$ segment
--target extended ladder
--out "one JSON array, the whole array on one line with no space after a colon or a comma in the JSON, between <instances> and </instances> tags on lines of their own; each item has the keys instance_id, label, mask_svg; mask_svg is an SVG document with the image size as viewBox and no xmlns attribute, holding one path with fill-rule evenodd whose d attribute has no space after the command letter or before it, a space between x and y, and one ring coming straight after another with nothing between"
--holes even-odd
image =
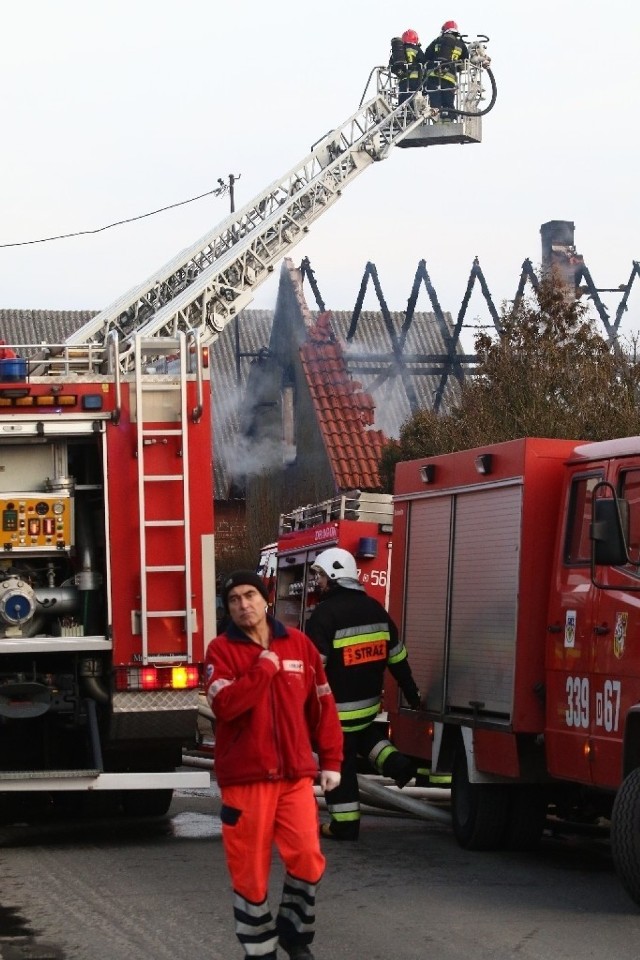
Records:
<instances>
[{"instance_id":1,"label":"extended ladder","mask_svg":"<svg viewBox=\"0 0 640 960\"><path fill-rule=\"evenodd\" d=\"M386 158L392 148L433 113L426 99L419 91L401 105L396 105L396 92L388 73L378 68L378 92L338 128L323 137L304 160L238 212L229 217L138 286L114 302L69 337L68 344L83 344L95 339L103 344L112 329L122 338L120 361L124 370L133 366L133 336L138 333L145 337L174 337L179 329L198 329L203 342L212 342L237 312L249 305L256 287L270 275L275 265L305 234L313 222L340 197L345 186L373 163Z\"/></svg>"},{"instance_id":2,"label":"extended ladder","mask_svg":"<svg viewBox=\"0 0 640 960\"><path fill-rule=\"evenodd\" d=\"M165 647L167 634L176 639L186 635L186 651L188 662L192 662L194 625L191 582L189 504L188 410L186 387L187 359L186 334L178 332L174 338L134 336L135 380L140 557L140 629L142 640L142 663L184 661L185 651L180 649L160 649L154 639L153 621L161 621L159 632ZM171 357L173 367L178 367L173 374L155 374L149 370L150 358Z\"/></svg>"}]
</instances>

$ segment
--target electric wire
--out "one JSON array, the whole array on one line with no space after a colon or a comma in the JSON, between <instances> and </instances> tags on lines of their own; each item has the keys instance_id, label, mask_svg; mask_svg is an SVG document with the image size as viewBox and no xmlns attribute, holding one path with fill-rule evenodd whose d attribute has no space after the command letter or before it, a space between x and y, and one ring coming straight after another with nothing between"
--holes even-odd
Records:
<instances>
[{"instance_id":1,"label":"electric wire","mask_svg":"<svg viewBox=\"0 0 640 960\"><path fill-rule=\"evenodd\" d=\"M97 234L113 228L150 217L172 209L186 205L212 195L220 196L222 192L222 187L217 187L209 191L189 199L171 204L143 214L124 219L93 229L84 230L37 239L10 243L0 243L0 248L11 248L44 243L81 236Z\"/></svg>"}]
</instances>

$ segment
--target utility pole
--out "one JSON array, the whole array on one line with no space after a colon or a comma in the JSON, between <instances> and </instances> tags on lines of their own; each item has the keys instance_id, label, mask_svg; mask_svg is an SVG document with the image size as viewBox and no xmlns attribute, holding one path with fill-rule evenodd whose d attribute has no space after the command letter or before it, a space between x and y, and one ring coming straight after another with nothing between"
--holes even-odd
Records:
<instances>
[{"instance_id":1,"label":"utility pole","mask_svg":"<svg viewBox=\"0 0 640 960\"><path fill-rule=\"evenodd\" d=\"M230 202L230 211L231 213L235 212L235 200L234 185L240 178L242 174L235 176L232 174L228 174L228 181L224 181L222 178L218 178L219 188L214 191L214 195L219 196L223 196L227 193L229 194Z\"/></svg>"}]
</instances>

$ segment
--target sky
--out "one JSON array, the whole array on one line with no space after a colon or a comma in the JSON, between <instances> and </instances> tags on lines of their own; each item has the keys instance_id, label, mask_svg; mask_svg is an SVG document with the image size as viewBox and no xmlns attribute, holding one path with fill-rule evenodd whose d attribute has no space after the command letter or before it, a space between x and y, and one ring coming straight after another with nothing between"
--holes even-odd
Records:
<instances>
[{"instance_id":1,"label":"sky","mask_svg":"<svg viewBox=\"0 0 640 960\"><path fill-rule=\"evenodd\" d=\"M633 54L640 31L640 7L619 1L538 0L534 3L407 0L402 4L372 0L324 0L320 3L207 0L111 0L107 3L72 0L32 0L28 5L4 1L0 63L2 148L0 187L0 308L103 309L229 215L229 197L210 197L94 235L27 245L40 238L92 230L206 193L233 174L238 210L305 157L313 143L356 111L372 67L388 61L390 38L411 27L426 45L452 17L469 39L485 34L498 87L497 105L483 120L483 143L392 151L386 160L367 169L289 254L296 264L308 256L328 308L352 309L366 264L374 261L390 309L404 310L419 260L424 259L443 308L457 314L474 257L478 257L496 304L513 298L524 258L540 263L540 224L552 219L575 222L575 241L598 287L615 287L628 281L634 259L640 259L637 98L640 87L640 59ZM256 293L253 307L273 308L277 292L278 270ZM640 282L630 300L623 329L640 329ZM470 313L482 314L482 301L474 296ZM424 291L417 308L430 309ZM378 306L371 292L364 307Z\"/></svg>"}]
</instances>

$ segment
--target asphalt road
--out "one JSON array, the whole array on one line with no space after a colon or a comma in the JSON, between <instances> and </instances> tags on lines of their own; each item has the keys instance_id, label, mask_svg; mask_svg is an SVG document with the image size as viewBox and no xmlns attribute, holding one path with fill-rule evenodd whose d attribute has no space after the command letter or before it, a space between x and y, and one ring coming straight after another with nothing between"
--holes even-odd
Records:
<instances>
[{"instance_id":1,"label":"asphalt road","mask_svg":"<svg viewBox=\"0 0 640 960\"><path fill-rule=\"evenodd\" d=\"M359 844L324 843L328 870L319 892L317 934L314 950L317 960L559 960L613 959L637 960L640 950L640 913L621 888L613 869L607 841L596 837L546 837L536 853L468 853L457 847L449 826L393 816L366 815ZM50 817L45 822L17 824L0 829L0 957L5 960L227 960L243 956L233 934L230 893L220 838L219 805L214 785L210 794L187 792L176 797L167 818L147 822L104 818ZM274 860L274 901L283 872Z\"/></svg>"}]
</instances>

